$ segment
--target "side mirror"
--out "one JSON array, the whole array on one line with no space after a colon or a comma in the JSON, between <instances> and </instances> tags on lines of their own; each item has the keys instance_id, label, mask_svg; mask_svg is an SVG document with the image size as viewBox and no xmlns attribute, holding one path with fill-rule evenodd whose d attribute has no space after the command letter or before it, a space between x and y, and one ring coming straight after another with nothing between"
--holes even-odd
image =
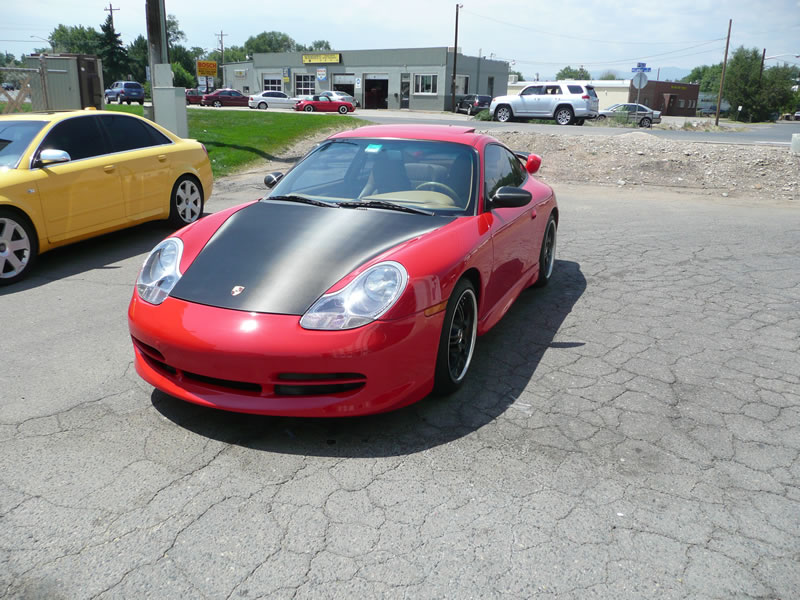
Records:
<instances>
[{"instance_id":1,"label":"side mirror","mask_svg":"<svg viewBox=\"0 0 800 600\"><path fill-rule=\"evenodd\" d=\"M281 172L274 172L266 175L264 179L264 183L266 187L270 189L274 187L285 175Z\"/></svg>"},{"instance_id":2,"label":"side mirror","mask_svg":"<svg viewBox=\"0 0 800 600\"><path fill-rule=\"evenodd\" d=\"M46 149L41 151L38 158L35 163L35 167L42 167L54 164L68 162L72 159L66 151L54 149Z\"/></svg>"},{"instance_id":3,"label":"side mirror","mask_svg":"<svg viewBox=\"0 0 800 600\"><path fill-rule=\"evenodd\" d=\"M491 201L492 208L515 207L521 207L526 205L532 200L532 194L527 190L520 188L508 186L503 186L497 190Z\"/></svg>"},{"instance_id":4,"label":"side mirror","mask_svg":"<svg viewBox=\"0 0 800 600\"><path fill-rule=\"evenodd\" d=\"M542 160L540 156L535 154L530 154L527 159L526 164L526 169L529 174L535 174L539 169L541 165Z\"/></svg>"}]
</instances>

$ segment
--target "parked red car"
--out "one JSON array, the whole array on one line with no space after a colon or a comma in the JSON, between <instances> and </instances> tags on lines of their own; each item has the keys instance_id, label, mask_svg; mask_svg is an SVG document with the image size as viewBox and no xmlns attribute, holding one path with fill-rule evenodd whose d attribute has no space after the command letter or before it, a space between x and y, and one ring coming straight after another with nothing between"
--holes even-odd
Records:
<instances>
[{"instance_id":1,"label":"parked red car","mask_svg":"<svg viewBox=\"0 0 800 600\"><path fill-rule=\"evenodd\" d=\"M209 94L203 95L200 104L203 106L212 106L216 107L229 106L248 106L249 96L244 95L238 91L233 89L219 89Z\"/></svg>"},{"instance_id":2,"label":"parked red car","mask_svg":"<svg viewBox=\"0 0 800 600\"><path fill-rule=\"evenodd\" d=\"M186 89L185 92L187 105L196 104L200 104L202 100L203 94L199 90L195 89Z\"/></svg>"},{"instance_id":3,"label":"parked red car","mask_svg":"<svg viewBox=\"0 0 800 600\"><path fill-rule=\"evenodd\" d=\"M345 114L349 112L354 112L355 108L352 103L344 101L335 100L325 96L319 96L315 95L307 99L302 99L294 106L294 110L309 112L319 111L324 112L338 112L341 114Z\"/></svg>"},{"instance_id":4,"label":"parked red car","mask_svg":"<svg viewBox=\"0 0 800 600\"><path fill-rule=\"evenodd\" d=\"M466 127L427 125L378 125L335 134L319 145L287 173L268 173L269 196L209 215L160 242L145 260L132 295L128 315L137 373L153 386L184 401L236 412L309 417L343 417L390 411L419 400L431 392L453 393L466 380L478 336L492 329L526 287L546 285L554 273L558 209L552 188L533 177L542 162L538 155L511 151L493 138ZM528 296L528 301L547 303L548 296Z\"/></svg>"}]
</instances>

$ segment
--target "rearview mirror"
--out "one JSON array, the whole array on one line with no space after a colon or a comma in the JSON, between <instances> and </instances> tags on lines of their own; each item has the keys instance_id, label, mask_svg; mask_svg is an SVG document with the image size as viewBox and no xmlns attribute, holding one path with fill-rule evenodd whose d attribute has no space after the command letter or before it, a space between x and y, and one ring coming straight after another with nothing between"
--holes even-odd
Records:
<instances>
[{"instance_id":1,"label":"rearview mirror","mask_svg":"<svg viewBox=\"0 0 800 600\"><path fill-rule=\"evenodd\" d=\"M283 178L284 174L281 172L274 172L266 175L264 179L264 183L267 188L272 188Z\"/></svg>"},{"instance_id":2,"label":"rearview mirror","mask_svg":"<svg viewBox=\"0 0 800 600\"><path fill-rule=\"evenodd\" d=\"M503 186L497 190L491 200L492 208L515 207L521 207L526 205L532 200L532 194L528 191L521 188L509 186Z\"/></svg>"}]
</instances>

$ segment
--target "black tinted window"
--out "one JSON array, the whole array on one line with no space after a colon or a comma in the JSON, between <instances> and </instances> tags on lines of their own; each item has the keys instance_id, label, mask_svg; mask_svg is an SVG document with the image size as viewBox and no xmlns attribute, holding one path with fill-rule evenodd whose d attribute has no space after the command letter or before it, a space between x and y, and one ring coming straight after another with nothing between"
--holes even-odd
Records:
<instances>
[{"instance_id":1,"label":"black tinted window","mask_svg":"<svg viewBox=\"0 0 800 600\"><path fill-rule=\"evenodd\" d=\"M57 124L46 137L39 149L54 149L66 151L72 160L77 160L106 154L108 150L102 133L98 125L96 116L81 117L71 118Z\"/></svg>"},{"instance_id":2,"label":"black tinted window","mask_svg":"<svg viewBox=\"0 0 800 600\"><path fill-rule=\"evenodd\" d=\"M157 139L151 132L152 128L147 125L138 119L120 114L104 115L102 121L111 139L113 152L119 152L152 146L162 142L157 141Z\"/></svg>"},{"instance_id":3,"label":"black tinted window","mask_svg":"<svg viewBox=\"0 0 800 600\"><path fill-rule=\"evenodd\" d=\"M484 172L485 182L485 198L490 199L500 187L507 186L518 187L525 181L525 173L517 157L503 147L494 144L486 147Z\"/></svg>"},{"instance_id":4,"label":"black tinted window","mask_svg":"<svg viewBox=\"0 0 800 600\"><path fill-rule=\"evenodd\" d=\"M568 85L568 88L571 93L576 94L581 94L583 93L583 89L581 86L577 85Z\"/></svg>"},{"instance_id":5,"label":"black tinted window","mask_svg":"<svg viewBox=\"0 0 800 600\"><path fill-rule=\"evenodd\" d=\"M124 86L127 89L134 89L138 90L143 89L141 85L137 83L125 83Z\"/></svg>"}]
</instances>

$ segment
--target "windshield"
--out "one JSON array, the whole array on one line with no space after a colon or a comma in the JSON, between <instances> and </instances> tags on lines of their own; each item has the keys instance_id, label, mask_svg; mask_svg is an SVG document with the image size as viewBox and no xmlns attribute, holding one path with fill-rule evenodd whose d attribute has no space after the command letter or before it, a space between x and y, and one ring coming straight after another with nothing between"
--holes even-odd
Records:
<instances>
[{"instance_id":1,"label":"windshield","mask_svg":"<svg viewBox=\"0 0 800 600\"><path fill-rule=\"evenodd\" d=\"M446 142L413 140L351 138L327 141L313 151L278 183L270 197L297 195L333 203L359 201L366 205L379 206L375 201L383 201L426 211L438 215L458 216L475 214L478 165L476 150L468 145Z\"/></svg>"},{"instance_id":2,"label":"windshield","mask_svg":"<svg viewBox=\"0 0 800 600\"><path fill-rule=\"evenodd\" d=\"M0 170L11 168L15 168L18 164L21 157L29 145L31 141L36 135L46 124L44 121L8 121L4 122L0 121Z\"/></svg>"}]
</instances>

